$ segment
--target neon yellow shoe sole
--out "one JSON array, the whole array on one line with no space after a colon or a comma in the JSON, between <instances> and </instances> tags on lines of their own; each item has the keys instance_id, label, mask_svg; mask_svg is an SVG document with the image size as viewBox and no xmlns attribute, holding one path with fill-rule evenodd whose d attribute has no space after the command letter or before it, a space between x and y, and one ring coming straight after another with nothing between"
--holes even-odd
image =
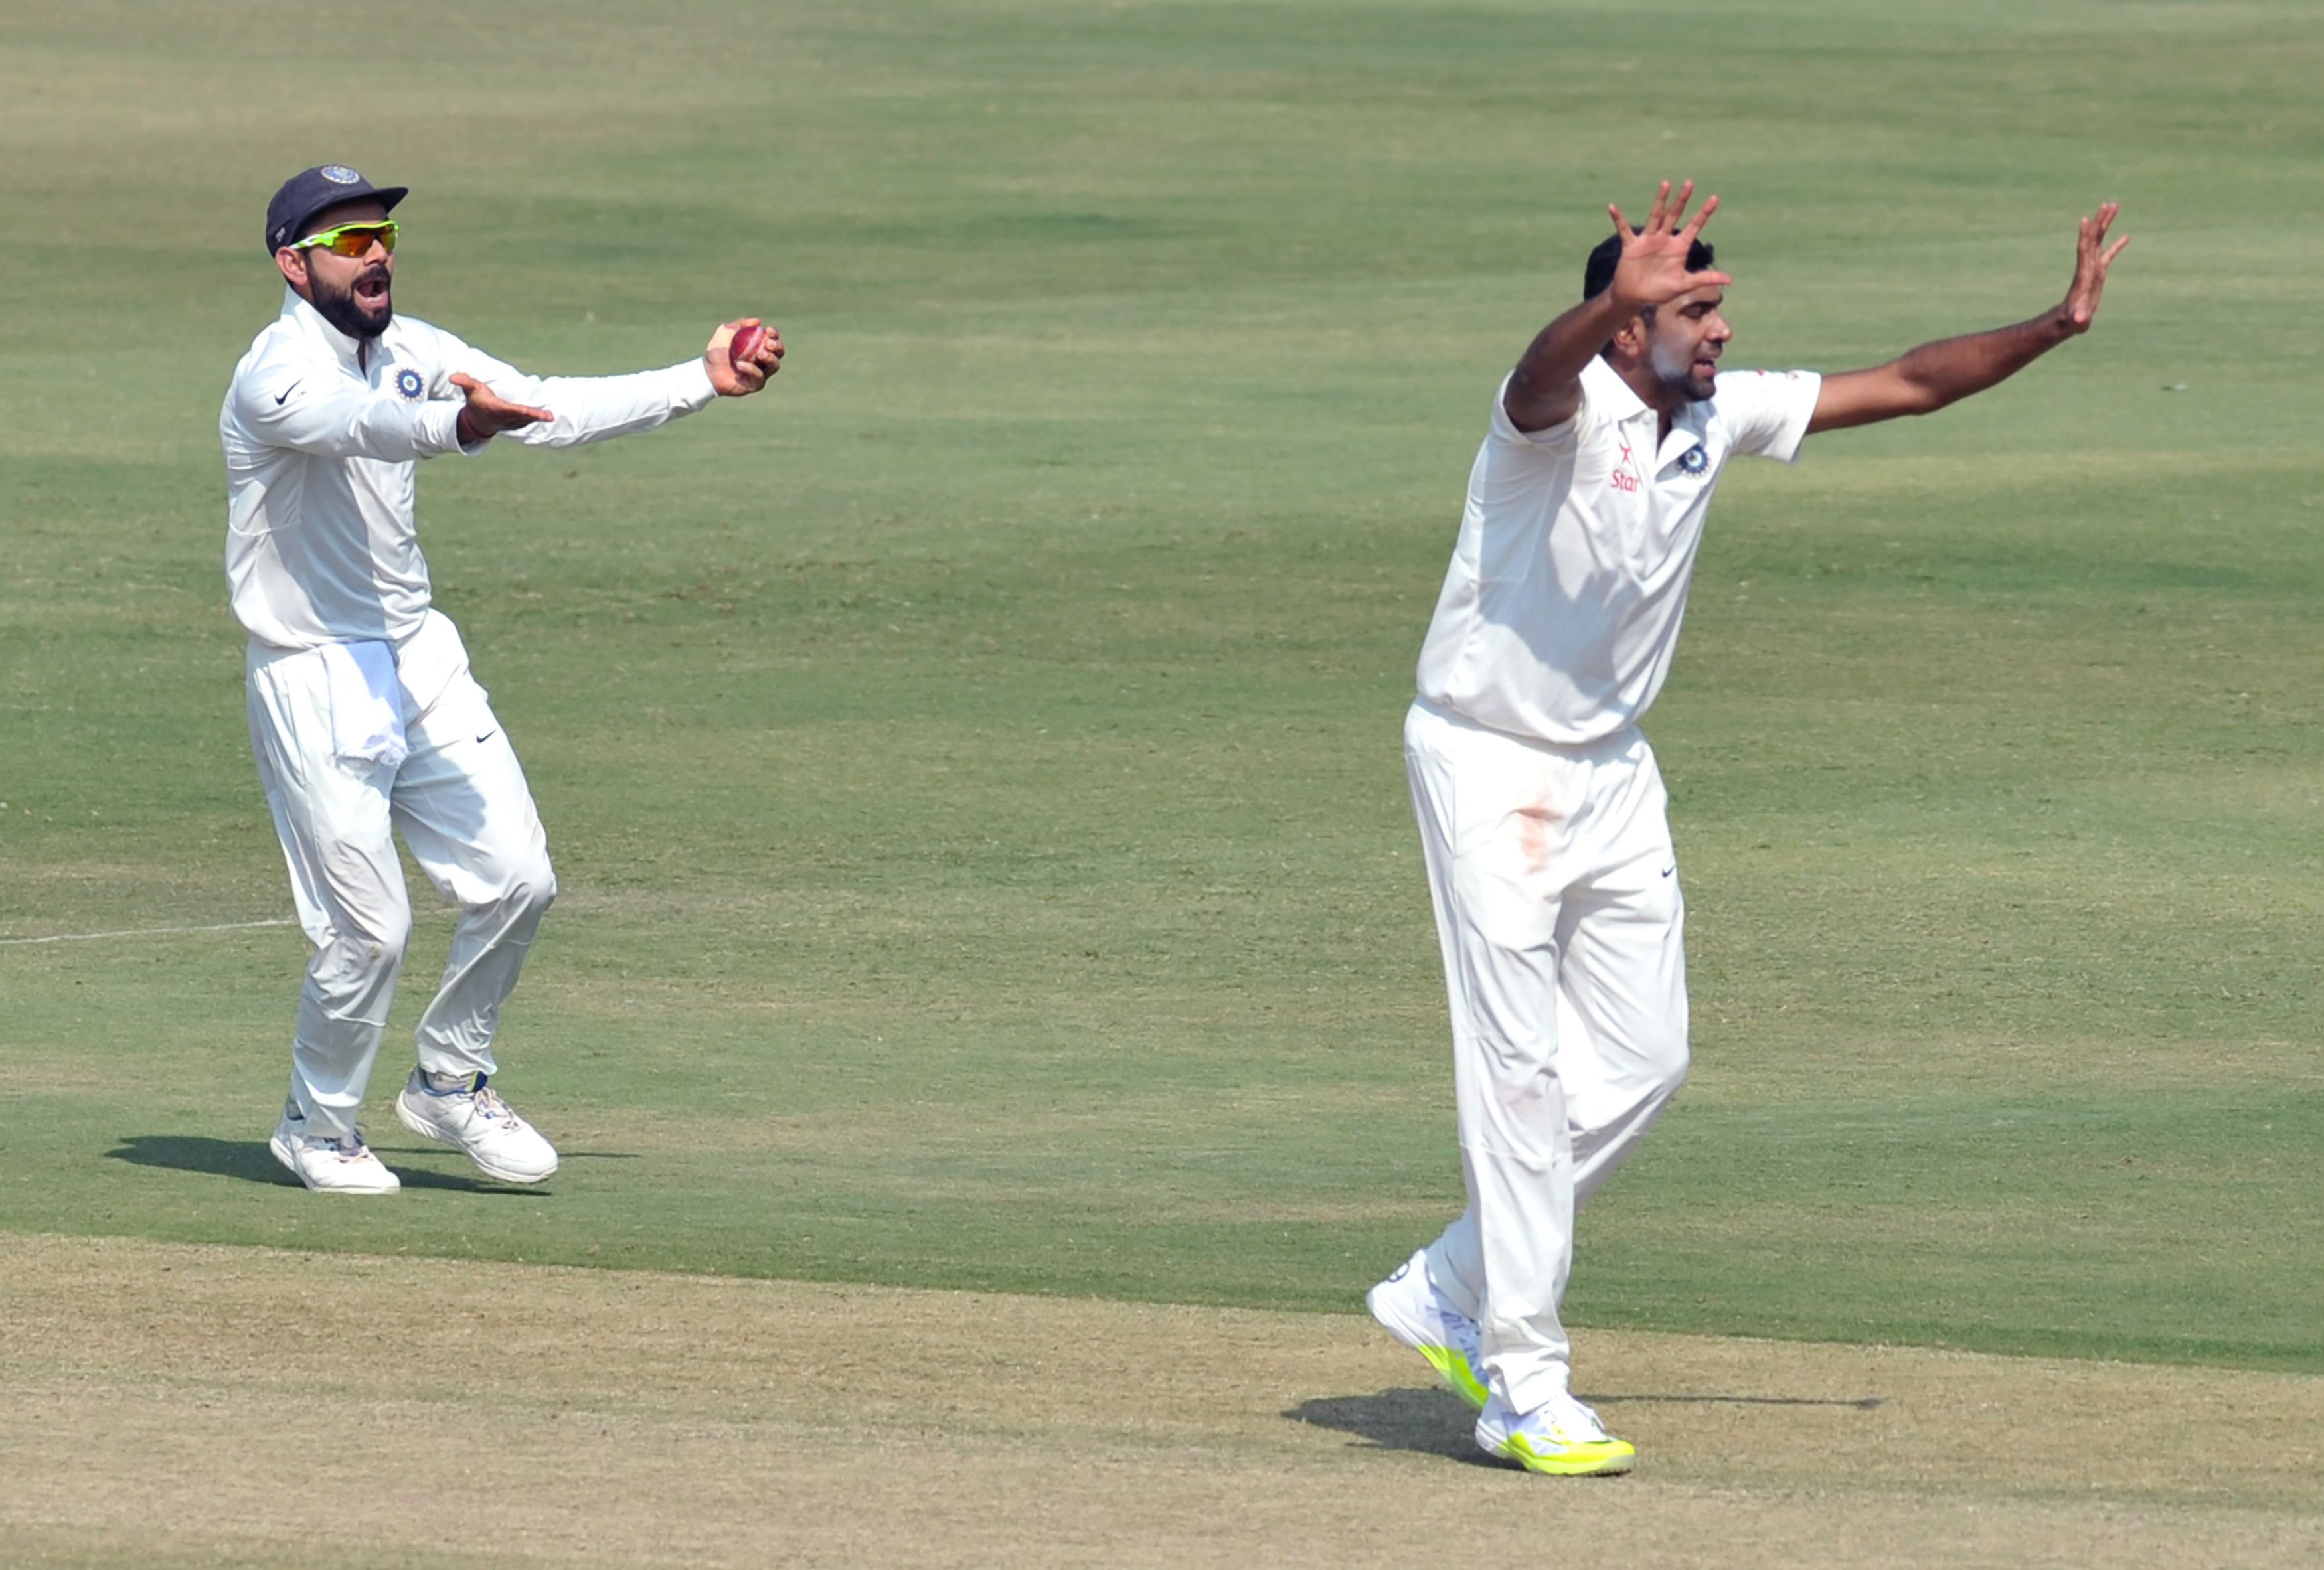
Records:
<instances>
[{"instance_id":1,"label":"neon yellow shoe sole","mask_svg":"<svg viewBox=\"0 0 2324 1570\"><path fill-rule=\"evenodd\" d=\"M1536 1450L1525 1435L1516 1433L1502 1443L1499 1453L1533 1473L1563 1476L1611 1475L1628 1472L1635 1464L1636 1447L1628 1441L1613 1438L1562 1446L1546 1452Z\"/></svg>"},{"instance_id":2,"label":"neon yellow shoe sole","mask_svg":"<svg viewBox=\"0 0 2324 1570\"><path fill-rule=\"evenodd\" d=\"M1415 1348L1433 1367L1447 1388L1468 1403L1472 1409L1482 1410L1488 1400L1488 1389L1479 1379L1464 1354L1457 1347L1424 1345Z\"/></svg>"},{"instance_id":3,"label":"neon yellow shoe sole","mask_svg":"<svg viewBox=\"0 0 2324 1570\"><path fill-rule=\"evenodd\" d=\"M1448 1304L1427 1300L1425 1271L1424 1253L1416 1253L1406 1264L1366 1293L1366 1307L1375 1322L1398 1343L1420 1354L1449 1389L1475 1409L1482 1410L1489 1398L1488 1389L1469 1357L1458 1345L1448 1345L1431 1339L1456 1328Z\"/></svg>"}]
</instances>

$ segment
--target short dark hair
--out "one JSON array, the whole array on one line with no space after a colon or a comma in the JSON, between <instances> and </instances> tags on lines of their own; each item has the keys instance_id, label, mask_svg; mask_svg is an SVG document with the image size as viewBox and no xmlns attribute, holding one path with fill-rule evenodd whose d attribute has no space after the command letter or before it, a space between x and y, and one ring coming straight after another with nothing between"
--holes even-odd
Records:
<instances>
[{"instance_id":1,"label":"short dark hair","mask_svg":"<svg viewBox=\"0 0 2324 1570\"><path fill-rule=\"evenodd\" d=\"M1585 266L1583 299L1594 298L1609 287L1618 262L1624 236L1618 232L1598 244L1589 254ZM1691 243L1686 262L1688 271L1698 271L1712 268L1715 256L1712 243L1697 239Z\"/></svg>"}]
</instances>

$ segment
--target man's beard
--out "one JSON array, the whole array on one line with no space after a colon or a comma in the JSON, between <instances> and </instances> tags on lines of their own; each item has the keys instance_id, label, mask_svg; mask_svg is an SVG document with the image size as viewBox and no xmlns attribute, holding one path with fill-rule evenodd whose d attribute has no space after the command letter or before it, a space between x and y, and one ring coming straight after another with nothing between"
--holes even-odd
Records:
<instances>
[{"instance_id":1,"label":"man's beard","mask_svg":"<svg viewBox=\"0 0 2324 1570\"><path fill-rule=\"evenodd\" d=\"M1649 363L1662 384L1692 401L1707 400L1716 395L1715 381L1701 381L1694 376L1692 367L1694 356L1689 351L1670 352L1658 345L1649 350Z\"/></svg>"},{"instance_id":2,"label":"man's beard","mask_svg":"<svg viewBox=\"0 0 2324 1570\"><path fill-rule=\"evenodd\" d=\"M392 277L386 266L375 264L364 270L344 289L334 290L309 268L309 276L314 308L330 324L343 333L360 341L376 340L392 321ZM389 289L379 296L375 315L355 293L355 286L374 278L389 284Z\"/></svg>"}]
</instances>

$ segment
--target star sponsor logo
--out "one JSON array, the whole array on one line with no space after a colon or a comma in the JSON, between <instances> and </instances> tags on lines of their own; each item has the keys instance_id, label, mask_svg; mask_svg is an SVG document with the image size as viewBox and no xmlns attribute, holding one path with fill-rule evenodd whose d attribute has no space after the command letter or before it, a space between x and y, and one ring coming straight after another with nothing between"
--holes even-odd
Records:
<instances>
[{"instance_id":1,"label":"star sponsor logo","mask_svg":"<svg viewBox=\"0 0 2324 1570\"><path fill-rule=\"evenodd\" d=\"M1609 482L1611 488L1618 491L1636 492L1641 489L1642 482L1637 473L1634 451L1627 437L1618 434L1616 439L1620 450L1619 464L1609 474Z\"/></svg>"}]
</instances>

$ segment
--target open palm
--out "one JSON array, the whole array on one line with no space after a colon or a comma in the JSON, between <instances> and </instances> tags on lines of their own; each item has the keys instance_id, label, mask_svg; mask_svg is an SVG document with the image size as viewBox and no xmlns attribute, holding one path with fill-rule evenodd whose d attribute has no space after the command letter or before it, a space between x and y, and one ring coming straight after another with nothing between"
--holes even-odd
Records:
<instances>
[{"instance_id":1,"label":"open palm","mask_svg":"<svg viewBox=\"0 0 2324 1570\"><path fill-rule=\"evenodd\" d=\"M466 401L463 415L472 432L484 438L531 425L554 420L555 415L544 409L517 404L500 398L492 389L466 373L455 373L448 379L451 385L462 391Z\"/></svg>"},{"instance_id":2,"label":"open palm","mask_svg":"<svg viewBox=\"0 0 2324 1570\"><path fill-rule=\"evenodd\" d=\"M2071 330L2077 334L2087 331L2095 317L2111 264L2129 242L2127 235L2106 245L2107 234L2119 210L2117 203L2104 203L2095 215L2080 220L2076 272L2063 307Z\"/></svg>"},{"instance_id":3,"label":"open palm","mask_svg":"<svg viewBox=\"0 0 2324 1570\"><path fill-rule=\"evenodd\" d=\"M1692 220L1682 223L1694 187L1689 179L1674 194L1670 181L1662 182L1643 227L1631 227L1618 207L1609 203L1608 210L1624 241L1610 288L1618 300L1632 307L1657 307L1697 289L1731 284L1730 276L1712 270L1689 271L1686 260L1702 230L1718 208L1720 198L1712 194Z\"/></svg>"}]
</instances>

